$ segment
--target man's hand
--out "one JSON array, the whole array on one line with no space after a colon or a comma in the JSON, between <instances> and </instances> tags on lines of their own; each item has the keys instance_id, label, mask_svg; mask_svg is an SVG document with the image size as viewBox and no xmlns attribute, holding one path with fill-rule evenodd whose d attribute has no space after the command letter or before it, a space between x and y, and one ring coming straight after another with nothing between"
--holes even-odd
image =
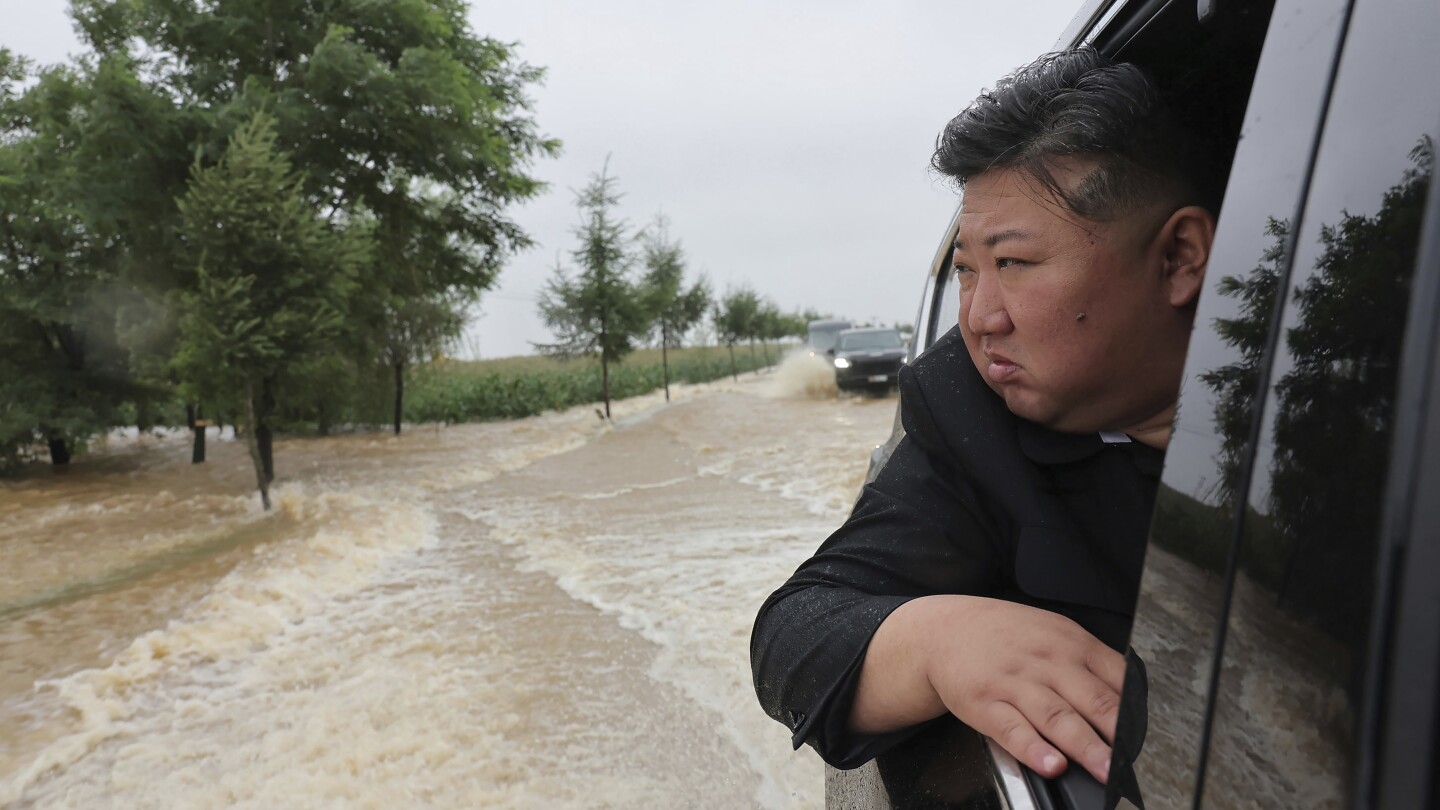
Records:
<instances>
[{"instance_id":1,"label":"man's hand","mask_svg":"<svg viewBox=\"0 0 1440 810\"><path fill-rule=\"evenodd\" d=\"M949 712L982 734L989 736L1028 767L1049 778L1064 771L1067 757L1080 764L1101 782L1106 781L1124 674L1124 658L1064 616L1016 603L979 597L942 595L925 597L906 603L891 614L876 632L865 657L850 722L851 729L864 733L877 733L906 727Z\"/></svg>"}]
</instances>

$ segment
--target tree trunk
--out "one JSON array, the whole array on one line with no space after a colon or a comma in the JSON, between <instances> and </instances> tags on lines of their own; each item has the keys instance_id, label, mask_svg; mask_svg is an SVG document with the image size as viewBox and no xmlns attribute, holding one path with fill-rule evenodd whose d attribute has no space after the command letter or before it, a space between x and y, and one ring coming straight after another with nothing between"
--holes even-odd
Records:
<instances>
[{"instance_id":1,"label":"tree trunk","mask_svg":"<svg viewBox=\"0 0 1440 810\"><path fill-rule=\"evenodd\" d=\"M258 439L259 428L257 424L253 399L253 385L247 381L245 392L245 402L247 422L246 434L249 438L247 442L257 478L257 483L261 494L263 510L269 511L271 507L268 489L269 479L262 457L262 453Z\"/></svg>"},{"instance_id":2,"label":"tree trunk","mask_svg":"<svg viewBox=\"0 0 1440 810\"><path fill-rule=\"evenodd\" d=\"M668 403L670 400L669 378L668 363L668 332L665 325L662 322L662 363L664 380L665 398Z\"/></svg>"},{"instance_id":3,"label":"tree trunk","mask_svg":"<svg viewBox=\"0 0 1440 810\"><path fill-rule=\"evenodd\" d=\"M317 408L317 432L321 437L330 435L330 415L325 403L321 402Z\"/></svg>"},{"instance_id":4,"label":"tree trunk","mask_svg":"<svg viewBox=\"0 0 1440 810\"><path fill-rule=\"evenodd\" d=\"M749 345L752 362L752 368L758 375L759 369L756 359L755 348L755 342L754 338L750 338Z\"/></svg>"},{"instance_id":5,"label":"tree trunk","mask_svg":"<svg viewBox=\"0 0 1440 810\"><path fill-rule=\"evenodd\" d=\"M254 433L267 483L274 481L273 436L270 422L275 410L275 402L271 380L267 379L262 382L262 388L258 420L252 417L251 427Z\"/></svg>"},{"instance_id":6,"label":"tree trunk","mask_svg":"<svg viewBox=\"0 0 1440 810\"><path fill-rule=\"evenodd\" d=\"M152 423L148 398L143 396L136 399L136 422L137 432L142 434L151 427Z\"/></svg>"},{"instance_id":7,"label":"tree trunk","mask_svg":"<svg viewBox=\"0 0 1440 810\"><path fill-rule=\"evenodd\" d=\"M734 344L728 344L730 358L732 369L732 379L738 383L738 373L734 353Z\"/></svg>"},{"instance_id":8,"label":"tree trunk","mask_svg":"<svg viewBox=\"0 0 1440 810\"><path fill-rule=\"evenodd\" d=\"M196 405L186 405L188 423L193 432L192 464L204 463L206 459L206 427L200 423L202 419L202 413L200 407Z\"/></svg>"},{"instance_id":9,"label":"tree trunk","mask_svg":"<svg viewBox=\"0 0 1440 810\"><path fill-rule=\"evenodd\" d=\"M206 427L197 425L192 429L194 437L192 452L192 464L200 464L206 462Z\"/></svg>"},{"instance_id":10,"label":"tree trunk","mask_svg":"<svg viewBox=\"0 0 1440 810\"><path fill-rule=\"evenodd\" d=\"M608 421L611 417L610 398L610 392L608 372L608 361L602 351L602 388L605 410L605 416Z\"/></svg>"},{"instance_id":11,"label":"tree trunk","mask_svg":"<svg viewBox=\"0 0 1440 810\"><path fill-rule=\"evenodd\" d=\"M71 459L71 452L65 439L60 436L52 435L47 439L47 443L52 462L52 466L65 466L69 464Z\"/></svg>"},{"instance_id":12,"label":"tree trunk","mask_svg":"<svg viewBox=\"0 0 1440 810\"><path fill-rule=\"evenodd\" d=\"M394 407L394 435L400 436L403 412L403 396L404 386L403 382L404 362L398 362L393 365L394 373L394 390L395 394Z\"/></svg>"},{"instance_id":13,"label":"tree trunk","mask_svg":"<svg viewBox=\"0 0 1440 810\"><path fill-rule=\"evenodd\" d=\"M761 343L766 365L767 367L771 365L771 360L768 348L768 341L762 339Z\"/></svg>"}]
</instances>

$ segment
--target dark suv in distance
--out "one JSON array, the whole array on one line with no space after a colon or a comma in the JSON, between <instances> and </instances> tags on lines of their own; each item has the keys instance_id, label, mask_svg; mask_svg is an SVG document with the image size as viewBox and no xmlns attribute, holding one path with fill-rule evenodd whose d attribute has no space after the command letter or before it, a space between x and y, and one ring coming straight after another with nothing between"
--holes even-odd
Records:
<instances>
[{"instance_id":1,"label":"dark suv in distance","mask_svg":"<svg viewBox=\"0 0 1440 810\"><path fill-rule=\"evenodd\" d=\"M1074 768L1048 783L957 722L939 723L856 772L827 771L827 808L1345 808L1429 810L1440 806L1440 367L1440 188L1432 180L1440 116L1440 1L1422 0L1094 0L1080 10L1056 47L1085 43L1146 68L1178 105L1231 155L1226 192L1189 350L1178 415L1150 528L1109 789ZM957 323L958 297L949 260L953 221L927 274L914 342L919 353ZM883 462L898 436L872 456L872 474Z\"/></svg>"},{"instance_id":2,"label":"dark suv in distance","mask_svg":"<svg viewBox=\"0 0 1440 810\"><path fill-rule=\"evenodd\" d=\"M864 328L839 331L834 347L826 352L834 367L836 384L841 391L870 390L886 391L897 386L899 373L907 352L906 342L898 331L892 328Z\"/></svg>"}]
</instances>

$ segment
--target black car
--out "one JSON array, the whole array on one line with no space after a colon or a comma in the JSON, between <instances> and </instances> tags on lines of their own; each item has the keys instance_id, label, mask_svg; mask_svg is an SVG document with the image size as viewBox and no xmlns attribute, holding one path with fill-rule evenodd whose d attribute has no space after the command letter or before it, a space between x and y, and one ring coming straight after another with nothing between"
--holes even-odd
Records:
<instances>
[{"instance_id":1,"label":"black car","mask_svg":"<svg viewBox=\"0 0 1440 810\"><path fill-rule=\"evenodd\" d=\"M892 328L864 328L839 331L834 347L826 352L834 367L837 387L842 391L867 390L889 390L897 385L899 372L907 353L906 342L899 332Z\"/></svg>"},{"instance_id":2,"label":"black car","mask_svg":"<svg viewBox=\"0 0 1440 810\"><path fill-rule=\"evenodd\" d=\"M1085 43L1147 69L1196 126L1227 147L1229 174L1205 289L1195 320L1176 423L1156 504L1135 618L1109 794L1076 767L1049 783L958 723L941 724L855 772L826 771L828 808L1089 808L1134 806L1115 793L1131 771L1145 808L1371 808L1421 810L1440 806L1440 441L1440 189L1432 180L1440 118L1440 4L1432 0L1096 0L1083 6L1057 46ZM954 222L927 272L914 342L919 353L957 323L958 298L948 262ZM872 456L872 477L899 436Z\"/></svg>"}]
</instances>

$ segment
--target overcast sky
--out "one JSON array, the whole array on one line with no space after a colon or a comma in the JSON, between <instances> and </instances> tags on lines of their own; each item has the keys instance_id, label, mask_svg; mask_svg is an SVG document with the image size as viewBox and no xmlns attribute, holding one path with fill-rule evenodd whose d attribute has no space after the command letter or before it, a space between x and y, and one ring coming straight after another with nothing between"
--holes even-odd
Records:
<instances>
[{"instance_id":1,"label":"overcast sky","mask_svg":"<svg viewBox=\"0 0 1440 810\"><path fill-rule=\"evenodd\" d=\"M574 194L607 159L623 193L621 213L637 229L663 211L685 249L692 275L704 272L719 293L729 285L748 284L786 310L813 308L855 320L912 321L924 276L954 206L954 193L926 168L936 134L946 121L993 80L1051 47L1081 4L1078 0L900 0L886 4L832 0L686 2L679 0L484 0L471 4L475 32L516 43L522 60L547 69L545 84L532 90L541 131L564 142L563 155L533 167L550 190L512 213L538 245L511 260L471 326L461 354L490 357L530 353L530 342L549 339L535 311L535 295L574 244ZM63 0L0 0L0 43L43 64L59 62L78 49Z\"/></svg>"}]
</instances>

